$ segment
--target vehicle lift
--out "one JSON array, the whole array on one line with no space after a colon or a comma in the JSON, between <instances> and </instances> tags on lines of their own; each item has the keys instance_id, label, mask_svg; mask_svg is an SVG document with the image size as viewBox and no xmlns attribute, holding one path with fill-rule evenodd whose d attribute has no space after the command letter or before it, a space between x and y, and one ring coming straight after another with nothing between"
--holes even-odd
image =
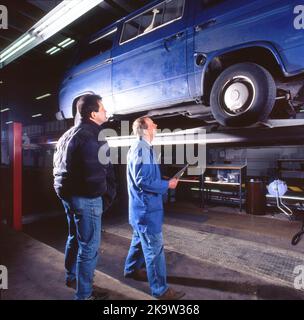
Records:
<instances>
[{"instance_id":1,"label":"vehicle lift","mask_svg":"<svg viewBox=\"0 0 304 320\"><path fill-rule=\"evenodd\" d=\"M173 133L158 135L158 144L174 144L173 137L183 137L189 135L193 138L193 134L205 136L205 141L199 141L199 143L218 146L244 146L291 145L299 144L299 141L304 141L304 119L294 119L290 120L268 120L267 122L250 127L244 128L217 128L215 131L212 127L201 127L178 131ZM9 223L15 230L22 230L22 127L21 123L11 123L9 129L9 146L12 187L12 193L11 206L12 210L8 217ZM125 147L131 145L134 136L121 136L117 137L106 137L110 147ZM304 233L304 218L302 228L292 239L292 244L297 244ZM188 144L198 143L198 141L186 140Z\"/></svg>"}]
</instances>

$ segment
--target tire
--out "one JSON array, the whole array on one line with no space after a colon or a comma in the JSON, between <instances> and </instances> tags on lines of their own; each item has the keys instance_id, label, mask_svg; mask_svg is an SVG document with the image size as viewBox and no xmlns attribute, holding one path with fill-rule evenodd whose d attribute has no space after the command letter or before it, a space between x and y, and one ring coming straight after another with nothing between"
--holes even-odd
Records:
<instances>
[{"instance_id":1,"label":"tire","mask_svg":"<svg viewBox=\"0 0 304 320\"><path fill-rule=\"evenodd\" d=\"M240 63L229 67L220 74L214 83L211 92L210 99L210 103L213 116L221 125L235 127L249 126L257 122L262 121L267 119L275 103L276 93L276 86L272 76L267 70L259 65L252 63Z\"/></svg>"}]
</instances>

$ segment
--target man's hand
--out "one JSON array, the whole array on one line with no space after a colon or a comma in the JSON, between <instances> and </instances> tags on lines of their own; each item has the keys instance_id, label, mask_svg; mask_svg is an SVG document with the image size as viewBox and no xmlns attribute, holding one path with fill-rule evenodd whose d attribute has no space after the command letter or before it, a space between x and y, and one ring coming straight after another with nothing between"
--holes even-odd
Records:
<instances>
[{"instance_id":1,"label":"man's hand","mask_svg":"<svg viewBox=\"0 0 304 320\"><path fill-rule=\"evenodd\" d=\"M178 179L176 178L172 178L174 179L170 179L169 182L169 189L175 189L178 183Z\"/></svg>"}]
</instances>

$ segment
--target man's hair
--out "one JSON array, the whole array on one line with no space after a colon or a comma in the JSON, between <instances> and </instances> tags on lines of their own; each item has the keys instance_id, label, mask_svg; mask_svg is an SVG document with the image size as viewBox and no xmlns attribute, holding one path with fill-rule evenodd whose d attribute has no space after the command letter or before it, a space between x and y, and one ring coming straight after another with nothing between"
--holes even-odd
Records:
<instances>
[{"instance_id":1,"label":"man's hair","mask_svg":"<svg viewBox=\"0 0 304 320\"><path fill-rule=\"evenodd\" d=\"M94 112L98 112L100 107L98 103L98 102L102 101L102 100L101 96L94 94L86 94L78 98L76 105L76 109L82 119L87 120L91 117L91 113Z\"/></svg>"},{"instance_id":2,"label":"man's hair","mask_svg":"<svg viewBox=\"0 0 304 320\"><path fill-rule=\"evenodd\" d=\"M143 136L143 130L147 129L148 127L146 120L150 118L146 116L136 118L132 125L133 134L137 135L138 136Z\"/></svg>"}]
</instances>

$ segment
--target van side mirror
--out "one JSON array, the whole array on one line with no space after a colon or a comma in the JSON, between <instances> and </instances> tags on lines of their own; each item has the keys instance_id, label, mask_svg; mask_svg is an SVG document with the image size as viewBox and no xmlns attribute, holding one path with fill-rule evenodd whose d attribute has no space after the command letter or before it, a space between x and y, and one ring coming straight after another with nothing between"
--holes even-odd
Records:
<instances>
[{"instance_id":1,"label":"van side mirror","mask_svg":"<svg viewBox=\"0 0 304 320\"><path fill-rule=\"evenodd\" d=\"M56 120L61 121L65 119L62 111L60 111L55 114Z\"/></svg>"}]
</instances>

